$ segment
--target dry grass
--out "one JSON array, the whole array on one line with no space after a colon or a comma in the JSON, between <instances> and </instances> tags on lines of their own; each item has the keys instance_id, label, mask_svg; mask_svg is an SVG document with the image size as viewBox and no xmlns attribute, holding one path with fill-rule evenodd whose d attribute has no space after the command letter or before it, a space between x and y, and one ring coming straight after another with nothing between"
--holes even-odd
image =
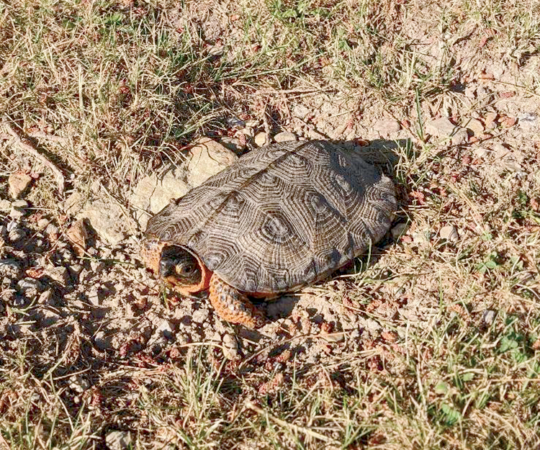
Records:
<instances>
[{"instance_id":1,"label":"dry grass","mask_svg":"<svg viewBox=\"0 0 540 450\"><path fill-rule=\"evenodd\" d=\"M42 337L29 325L26 339L0 338L0 448L105 448L105 437L112 429L131 431L135 448L268 448L495 449L538 448L540 420L540 221L539 134L500 121L484 142L457 145L426 135L426 122L440 113L463 125L496 109L501 117L540 100L540 4L537 0L424 2L416 1L334 1L150 2L146 1L11 1L0 5L0 115L29 133L42 132L67 138L67 143L42 143L49 157L69 176L69 188L89 189L97 179L119 202L125 202L129 187L144 174L183 159L181 149L197 135L225 136L229 133L228 119L238 117L279 126L289 120L292 105L303 102L309 106L314 91L331 103L337 93L347 98L355 120L367 126L383 115L395 117L408 127L412 144L396 148L398 162L393 168L402 206L397 221L411 225L402 237L387 240L384 251L360 272L314 289L363 319L357 331L327 342L316 334L308 340L326 355L320 363L299 364L280 341L272 351L230 362L214 344L184 344L158 358L99 353L86 338L76 315L64 317ZM29 199L50 220L65 221L51 174L39 177ZM2 181L16 169L34 170L36 162L22 155L14 156L1 140ZM24 327L29 309L15 307L2 298L0 312L12 326ZM490 89L487 101L462 95L466 85ZM494 143L505 143L513 152L518 169L493 150ZM442 226L454 225L460 238L451 243L439 237ZM511 77L483 77L504 69ZM515 106L504 104L506 92L512 92ZM5 199L8 190L2 183L0 193Z\"/></svg>"}]
</instances>

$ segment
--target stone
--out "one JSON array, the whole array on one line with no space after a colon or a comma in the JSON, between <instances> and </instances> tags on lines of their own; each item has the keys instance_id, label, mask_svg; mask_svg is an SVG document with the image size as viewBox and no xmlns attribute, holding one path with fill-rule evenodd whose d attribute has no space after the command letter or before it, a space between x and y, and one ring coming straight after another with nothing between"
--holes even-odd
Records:
<instances>
[{"instance_id":1,"label":"stone","mask_svg":"<svg viewBox=\"0 0 540 450\"><path fill-rule=\"evenodd\" d=\"M105 440L107 445L110 450L126 450L130 448L134 448L134 441L132 437L131 432L121 431L111 431L106 435Z\"/></svg>"},{"instance_id":2,"label":"stone","mask_svg":"<svg viewBox=\"0 0 540 450\"><path fill-rule=\"evenodd\" d=\"M483 134L484 132L484 126L482 122L480 120L476 119L471 119L466 125L467 129L471 130L471 131L475 136L479 136Z\"/></svg>"},{"instance_id":3,"label":"stone","mask_svg":"<svg viewBox=\"0 0 540 450\"><path fill-rule=\"evenodd\" d=\"M135 217L141 227L145 228L150 216L159 212L173 200L182 197L190 190L190 185L186 182L187 174L181 169L171 165L165 171L163 175L153 174L142 179L138 182L129 198L130 204L137 209L135 213Z\"/></svg>"},{"instance_id":4,"label":"stone","mask_svg":"<svg viewBox=\"0 0 540 450\"><path fill-rule=\"evenodd\" d=\"M482 319L485 324L489 326L490 325L493 323L496 316L496 312L493 310L488 309L484 311Z\"/></svg>"},{"instance_id":5,"label":"stone","mask_svg":"<svg viewBox=\"0 0 540 450\"><path fill-rule=\"evenodd\" d=\"M25 193L29 187L32 181L32 179L29 175L22 172L15 172L10 174L8 178L9 193L12 198L17 199Z\"/></svg>"},{"instance_id":6,"label":"stone","mask_svg":"<svg viewBox=\"0 0 540 450\"><path fill-rule=\"evenodd\" d=\"M389 137L392 135L394 135L400 131L401 127L398 121L394 119L387 118L376 121L373 127L378 133L383 137Z\"/></svg>"},{"instance_id":7,"label":"stone","mask_svg":"<svg viewBox=\"0 0 540 450\"><path fill-rule=\"evenodd\" d=\"M540 126L540 122L536 113L530 112L519 113L518 117L520 128L527 130L534 130Z\"/></svg>"},{"instance_id":8,"label":"stone","mask_svg":"<svg viewBox=\"0 0 540 450\"><path fill-rule=\"evenodd\" d=\"M85 199L81 193L76 191L69 195L63 203L62 207L65 212L68 216L75 216L83 208Z\"/></svg>"},{"instance_id":9,"label":"stone","mask_svg":"<svg viewBox=\"0 0 540 450\"><path fill-rule=\"evenodd\" d=\"M426 132L437 137L448 137L452 135L457 127L446 117L443 117L426 123Z\"/></svg>"},{"instance_id":10,"label":"stone","mask_svg":"<svg viewBox=\"0 0 540 450\"><path fill-rule=\"evenodd\" d=\"M18 278L22 273L22 268L20 263L13 259L4 259L0 261L0 277L4 277L6 276L12 278Z\"/></svg>"},{"instance_id":11,"label":"stone","mask_svg":"<svg viewBox=\"0 0 540 450\"><path fill-rule=\"evenodd\" d=\"M189 156L189 161L187 165L187 181L191 187L196 187L204 183L207 179L221 171L235 162L239 158L236 154L222 145L208 138L201 138L195 142L195 146L191 148Z\"/></svg>"},{"instance_id":12,"label":"stone","mask_svg":"<svg viewBox=\"0 0 540 450\"><path fill-rule=\"evenodd\" d=\"M451 138L452 144L453 145L455 146L464 144L468 142L469 137L466 129L460 128L455 133Z\"/></svg>"},{"instance_id":13,"label":"stone","mask_svg":"<svg viewBox=\"0 0 540 450\"><path fill-rule=\"evenodd\" d=\"M5 211L7 211L11 209L11 202L7 200L3 199L1 200L0 201L0 210Z\"/></svg>"},{"instance_id":14,"label":"stone","mask_svg":"<svg viewBox=\"0 0 540 450\"><path fill-rule=\"evenodd\" d=\"M442 227L439 232L439 234L440 238L449 242L456 243L459 239L459 235L456 227L452 225L449 225Z\"/></svg>"},{"instance_id":15,"label":"stone","mask_svg":"<svg viewBox=\"0 0 540 450\"><path fill-rule=\"evenodd\" d=\"M69 273L67 268L62 266L53 267L46 269L45 274L50 278L55 281L63 287L66 287L69 281Z\"/></svg>"},{"instance_id":16,"label":"stone","mask_svg":"<svg viewBox=\"0 0 540 450\"><path fill-rule=\"evenodd\" d=\"M10 242L17 242L25 238L26 236L26 232L21 228L15 227L17 228L12 229L8 234L8 238Z\"/></svg>"},{"instance_id":17,"label":"stone","mask_svg":"<svg viewBox=\"0 0 540 450\"><path fill-rule=\"evenodd\" d=\"M39 280L27 277L21 280L17 283L17 287L20 292L24 294L29 294L32 296L37 295L37 293L41 291L43 287Z\"/></svg>"},{"instance_id":18,"label":"stone","mask_svg":"<svg viewBox=\"0 0 540 450\"><path fill-rule=\"evenodd\" d=\"M310 112L310 111L306 106L302 105L296 105L293 109L292 113L294 117L301 119L304 119Z\"/></svg>"},{"instance_id":19,"label":"stone","mask_svg":"<svg viewBox=\"0 0 540 450\"><path fill-rule=\"evenodd\" d=\"M280 132L274 136L274 140L276 143L292 141L297 141L297 138L295 134L290 132Z\"/></svg>"},{"instance_id":20,"label":"stone","mask_svg":"<svg viewBox=\"0 0 540 450\"><path fill-rule=\"evenodd\" d=\"M267 141L267 136L265 132L260 132L255 135L254 140L255 144L259 147L261 147L265 145Z\"/></svg>"},{"instance_id":21,"label":"stone","mask_svg":"<svg viewBox=\"0 0 540 450\"><path fill-rule=\"evenodd\" d=\"M238 360L240 357L237 340L235 336L228 333L223 336L223 353L225 357L230 360Z\"/></svg>"},{"instance_id":22,"label":"stone","mask_svg":"<svg viewBox=\"0 0 540 450\"><path fill-rule=\"evenodd\" d=\"M66 235L72 244L75 252L81 258L84 254L87 246L88 234L85 223L85 219L79 219L73 223L67 231Z\"/></svg>"},{"instance_id":23,"label":"stone","mask_svg":"<svg viewBox=\"0 0 540 450\"><path fill-rule=\"evenodd\" d=\"M103 198L97 199L87 202L77 216L77 219L87 219L100 238L106 241L110 245L115 246L127 236L136 232L136 226L133 220L126 214L121 206L108 197L104 195Z\"/></svg>"}]
</instances>

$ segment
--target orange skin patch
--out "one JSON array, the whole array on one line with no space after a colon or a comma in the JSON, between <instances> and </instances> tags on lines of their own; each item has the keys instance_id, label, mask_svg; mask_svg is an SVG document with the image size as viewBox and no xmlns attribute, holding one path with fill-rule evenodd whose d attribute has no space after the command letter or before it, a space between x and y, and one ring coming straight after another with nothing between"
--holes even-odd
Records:
<instances>
[{"instance_id":1,"label":"orange skin patch","mask_svg":"<svg viewBox=\"0 0 540 450\"><path fill-rule=\"evenodd\" d=\"M241 324L251 329L259 328L265 324L264 316L257 310L249 300L247 296L226 283L215 274L210 278L209 299L214 308L219 316L224 320L232 323Z\"/></svg>"},{"instance_id":2,"label":"orange skin patch","mask_svg":"<svg viewBox=\"0 0 540 450\"><path fill-rule=\"evenodd\" d=\"M248 328L253 329L263 326L266 322L264 317L253 305L249 300L246 294L242 293L226 283L211 271L207 269L203 262L196 254L191 253L197 260L201 273L201 279L200 283L191 285L179 284L179 280L174 277L163 277L164 282L177 292L185 296L207 290L209 290L209 299L217 314L224 320L232 323L244 325ZM158 276L160 275L159 266L163 250L167 245L171 245L155 239L148 239L142 243L141 255L147 267L150 269Z\"/></svg>"}]
</instances>

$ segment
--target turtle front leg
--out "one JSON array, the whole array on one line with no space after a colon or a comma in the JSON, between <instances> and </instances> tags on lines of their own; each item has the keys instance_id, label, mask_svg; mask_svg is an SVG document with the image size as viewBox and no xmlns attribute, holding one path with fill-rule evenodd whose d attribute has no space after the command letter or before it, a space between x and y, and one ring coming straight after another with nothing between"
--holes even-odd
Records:
<instances>
[{"instance_id":1,"label":"turtle front leg","mask_svg":"<svg viewBox=\"0 0 540 450\"><path fill-rule=\"evenodd\" d=\"M210 280L209 293L209 298L212 305L220 317L226 321L237 324L241 324L251 329L259 328L265 324L265 318L253 305L248 299L247 296L226 283L217 276L213 274Z\"/></svg>"}]
</instances>

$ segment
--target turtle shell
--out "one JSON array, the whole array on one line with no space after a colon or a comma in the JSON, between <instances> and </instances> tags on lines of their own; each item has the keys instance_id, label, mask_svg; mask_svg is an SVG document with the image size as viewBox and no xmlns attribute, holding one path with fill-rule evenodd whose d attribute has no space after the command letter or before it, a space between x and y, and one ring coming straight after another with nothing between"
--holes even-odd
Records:
<instances>
[{"instance_id":1,"label":"turtle shell","mask_svg":"<svg viewBox=\"0 0 540 450\"><path fill-rule=\"evenodd\" d=\"M276 293L294 290L324 277L364 252L388 231L396 205L393 183L355 153L325 141L292 141L266 146L253 151L238 159L235 163L167 206L148 222L146 237L168 243L186 246L197 254L208 268L236 289L249 293Z\"/></svg>"}]
</instances>

